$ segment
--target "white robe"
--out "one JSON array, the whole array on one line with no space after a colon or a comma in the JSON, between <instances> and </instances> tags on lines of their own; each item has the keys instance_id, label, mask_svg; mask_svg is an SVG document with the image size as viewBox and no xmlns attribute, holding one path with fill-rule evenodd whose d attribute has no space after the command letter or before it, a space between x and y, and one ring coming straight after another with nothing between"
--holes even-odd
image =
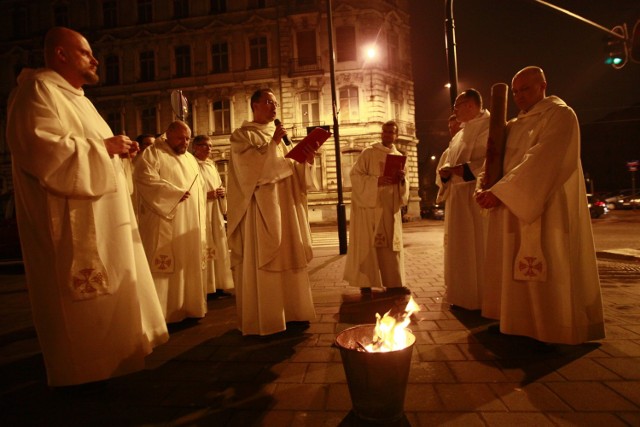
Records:
<instances>
[{"instance_id":1,"label":"white robe","mask_svg":"<svg viewBox=\"0 0 640 427\"><path fill-rule=\"evenodd\" d=\"M176 154L163 138L159 138L154 145L144 150L134 169L134 181L137 193L141 200L138 215L142 240L153 276L165 318L168 323L177 322L189 317L194 318L204 317L207 309L204 264L206 253L206 213L205 196L197 161L191 153ZM187 190L191 194L186 200L179 202Z\"/></svg>"},{"instance_id":2,"label":"white robe","mask_svg":"<svg viewBox=\"0 0 640 427\"><path fill-rule=\"evenodd\" d=\"M348 250L344 273L344 279L353 287L385 287L389 288L405 286L404 252L403 245L401 208L408 203L409 193L409 178L407 173L403 182L392 185L378 186L378 178L384 174L384 167L387 154L401 155L394 145L389 149L381 143L376 143L361 152L351 171L352 193Z\"/></svg>"},{"instance_id":3,"label":"white robe","mask_svg":"<svg viewBox=\"0 0 640 427\"><path fill-rule=\"evenodd\" d=\"M444 274L447 302L467 309L479 309L484 283L484 250L486 230L486 219L474 198L476 179L465 181L463 177L454 174L444 183L436 171L436 183L440 188L438 195L438 202L446 201L444 232ZM489 127L489 112L485 110L477 117L463 124L462 128L452 139L449 146L441 158L438 168L467 164L475 178L481 173L486 152Z\"/></svg>"},{"instance_id":4,"label":"white robe","mask_svg":"<svg viewBox=\"0 0 640 427\"><path fill-rule=\"evenodd\" d=\"M278 144L271 138L275 129L273 124L264 125L246 121L231 136L231 151L228 190L228 235L235 286L239 328L243 335L268 335L285 330L287 321L309 321L315 319L315 313L307 268L308 262L312 259L311 236L307 218L306 181L312 177L308 166L283 157L285 148L282 143Z\"/></svg>"},{"instance_id":5,"label":"white robe","mask_svg":"<svg viewBox=\"0 0 640 427\"><path fill-rule=\"evenodd\" d=\"M207 199L207 237L206 283L207 293L213 293L218 289L224 290L233 288L233 281L230 263L230 257L229 253L224 214L227 212L227 201L225 196L224 198ZM205 193L216 190L222 186L222 181L215 165L210 159L205 160L198 160L199 167Z\"/></svg>"},{"instance_id":6,"label":"white robe","mask_svg":"<svg viewBox=\"0 0 640 427\"><path fill-rule=\"evenodd\" d=\"M32 312L47 371L50 386L63 386L96 381L142 369L145 357L153 347L166 341L168 334L139 235L121 159L116 156L110 158L103 141L114 135L81 89L76 89L53 70L25 70L19 75L18 86L9 103L7 139L11 149L17 216Z\"/></svg>"},{"instance_id":7,"label":"white robe","mask_svg":"<svg viewBox=\"0 0 640 427\"><path fill-rule=\"evenodd\" d=\"M578 122L574 112L559 98L552 96L539 101L528 113L522 113L509 124L504 163L505 176L490 189L503 203L490 211L486 260L486 283L483 304L483 316L500 319L500 328L503 333L528 336L543 342L573 344L605 338L600 286L589 212L580 158L580 139Z\"/></svg>"}]
</instances>

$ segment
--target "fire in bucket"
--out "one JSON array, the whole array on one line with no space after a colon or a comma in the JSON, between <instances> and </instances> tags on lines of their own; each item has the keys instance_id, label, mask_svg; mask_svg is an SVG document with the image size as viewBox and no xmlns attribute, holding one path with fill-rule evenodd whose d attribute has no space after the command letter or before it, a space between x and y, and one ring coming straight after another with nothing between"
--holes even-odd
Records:
<instances>
[{"instance_id":1,"label":"fire in bucket","mask_svg":"<svg viewBox=\"0 0 640 427\"><path fill-rule=\"evenodd\" d=\"M341 332L336 338L336 344L340 350L354 413L359 418L377 423L386 423L401 419L404 415L403 409L412 353L415 337L407 328L411 320L410 316L420 308L411 297L403 312L396 316L391 316L389 311L384 316L376 315L376 324L360 325L349 328Z\"/></svg>"}]
</instances>

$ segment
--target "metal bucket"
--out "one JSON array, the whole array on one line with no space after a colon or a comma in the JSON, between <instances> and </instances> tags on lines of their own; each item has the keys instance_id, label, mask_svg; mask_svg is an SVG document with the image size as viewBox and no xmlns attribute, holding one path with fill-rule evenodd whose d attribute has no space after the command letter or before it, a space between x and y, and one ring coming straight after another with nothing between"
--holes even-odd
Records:
<instances>
[{"instance_id":1,"label":"metal bucket","mask_svg":"<svg viewBox=\"0 0 640 427\"><path fill-rule=\"evenodd\" d=\"M370 343L373 337L375 325L364 324L352 327L341 332L336 338L335 343L339 348L355 415L359 418L372 422L385 423L400 420L404 415L404 403L412 353L415 340L415 336L409 332L409 345L403 349L389 352L366 352L357 350L362 346Z\"/></svg>"}]
</instances>

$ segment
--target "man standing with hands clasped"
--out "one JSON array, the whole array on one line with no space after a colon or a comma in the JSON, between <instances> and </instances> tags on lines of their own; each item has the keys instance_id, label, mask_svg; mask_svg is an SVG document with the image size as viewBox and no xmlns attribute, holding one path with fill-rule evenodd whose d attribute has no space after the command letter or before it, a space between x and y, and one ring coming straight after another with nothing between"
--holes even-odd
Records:
<instances>
[{"instance_id":1,"label":"man standing with hands clasped","mask_svg":"<svg viewBox=\"0 0 640 427\"><path fill-rule=\"evenodd\" d=\"M124 135L115 136L90 101L84 96L83 85L98 83L97 62L88 42L81 34L63 27L53 27L46 35L44 48L46 69L24 69L18 79L18 86L10 98L8 107L7 140L11 148L17 217L33 317L46 367L48 384L57 387L92 383L145 368L143 359L154 347L168 340L167 330L140 239L120 155L128 156L129 152L137 150L137 144Z\"/></svg>"},{"instance_id":2,"label":"man standing with hands clasped","mask_svg":"<svg viewBox=\"0 0 640 427\"><path fill-rule=\"evenodd\" d=\"M395 121L388 121L382 125L381 141L370 146L363 150L351 171L352 193L352 201L350 218L349 245L344 273L344 278L352 286L361 288L362 294L371 294L371 287L386 287L387 291L407 294L411 291L405 287L405 279L401 208L408 203L409 193L409 183L404 169L397 170L394 176L385 176L384 171L388 155L402 156L394 144L398 137L398 127Z\"/></svg>"},{"instance_id":3,"label":"man standing with hands clasped","mask_svg":"<svg viewBox=\"0 0 640 427\"><path fill-rule=\"evenodd\" d=\"M578 121L574 111L557 96L546 96L547 84L543 69L531 65L516 73L512 81L513 98L520 111L517 117L508 123L503 177L488 190L479 191L476 198L481 207L490 209L486 258L486 282L482 312L483 316L500 320L500 332L507 334L528 336L544 343L577 344L605 337L600 286L584 179L580 159L580 141Z\"/></svg>"}]
</instances>

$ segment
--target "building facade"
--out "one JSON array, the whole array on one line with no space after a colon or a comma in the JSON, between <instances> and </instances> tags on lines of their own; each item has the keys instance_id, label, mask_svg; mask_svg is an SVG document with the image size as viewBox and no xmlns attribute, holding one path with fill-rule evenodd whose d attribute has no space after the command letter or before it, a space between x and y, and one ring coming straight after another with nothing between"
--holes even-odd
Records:
<instances>
[{"instance_id":1,"label":"building facade","mask_svg":"<svg viewBox=\"0 0 640 427\"><path fill-rule=\"evenodd\" d=\"M0 81L2 174L6 183L10 160L4 135L7 99L21 68L42 66L42 37L51 26L60 25L75 29L87 37L100 64L101 83L85 90L114 132L126 134L132 138L143 133L159 134L181 113L176 109L179 90L187 100L188 114L185 118L195 135L209 134L214 144L212 156L222 176L226 179L230 133L251 117L250 96L258 88L271 87L280 102L279 116L294 144L316 126L333 126L329 32L326 0L64 0L56 1L28 0L2 0L5 12L0 18ZM360 152L369 145L380 140L381 125L388 120L396 120L399 126L398 148L408 156L408 170L412 177L412 198L407 215L419 216L417 149L408 0L332 0L334 71L339 127L339 148L344 199L348 208L350 197L350 169ZM312 222L335 221L338 196L335 141L331 137L320 149L316 158L321 190L309 195L309 215Z\"/></svg>"}]
</instances>

